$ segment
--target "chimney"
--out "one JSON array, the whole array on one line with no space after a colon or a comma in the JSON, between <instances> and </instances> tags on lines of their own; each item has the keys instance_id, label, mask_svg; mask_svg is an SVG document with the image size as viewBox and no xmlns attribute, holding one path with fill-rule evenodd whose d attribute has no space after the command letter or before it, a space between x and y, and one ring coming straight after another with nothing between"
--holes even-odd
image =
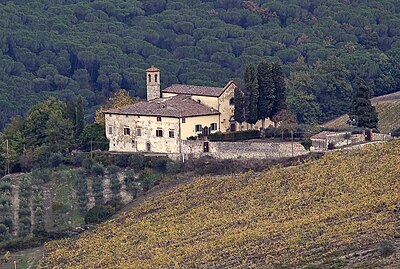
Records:
<instances>
[{"instance_id":1,"label":"chimney","mask_svg":"<svg viewBox=\"0 0 400 269\"><path fill-rule=\"evenodd\" d=\"M153 66L146 70L147 91L147 101L149 101L155 99L160 98L161 93L160 88L160 70Z\"/></svg>"}]
</instances>

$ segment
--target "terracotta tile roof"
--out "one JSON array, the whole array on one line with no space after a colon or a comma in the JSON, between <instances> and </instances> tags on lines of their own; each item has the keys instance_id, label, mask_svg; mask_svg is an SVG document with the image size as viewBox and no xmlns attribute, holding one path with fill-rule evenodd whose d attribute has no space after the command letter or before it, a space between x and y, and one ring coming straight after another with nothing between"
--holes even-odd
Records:
<instances>
[{"instance_id":1,"label":"terracotta tile roof","mask_svg":"<svg viewBox=\"0 0 400 269\"><path fill-rule=\"evenodd\" d=\"M145 70L148 72L158 72L161 70L157 68L158 67L152 66L149 68Z\"/></svg>"},{"instance_id":2,"label":"terracotta tile roof","mask_svg":"<svg viewBox=\"0 0 400 269\"><path fill-rule=\"evenodd\" d=\"M186 85L179 84L175 84L165 89L164 88L163 92L168 93L182 94L191 95L210 96L214 97L218 97L223 93L225 88L215 87L204 86Z\"/></svg>"},{"instance_id":3,"label":"terracotta tile roof","mask_svg":"<svg viewBox=\"0 0 400 269\"><path fill-rule=\"evenodd\" d=\"M177 95L177 96L165 98L154 99L150 101L141 101L132 105L124 107L104 111L105 114L139 115L148 116L181 117L189 117L205 115L216 115L220 114L218 110L209 107L199 103L192 99L191 99L189 95Z\"/></svg>"}]
</instances>

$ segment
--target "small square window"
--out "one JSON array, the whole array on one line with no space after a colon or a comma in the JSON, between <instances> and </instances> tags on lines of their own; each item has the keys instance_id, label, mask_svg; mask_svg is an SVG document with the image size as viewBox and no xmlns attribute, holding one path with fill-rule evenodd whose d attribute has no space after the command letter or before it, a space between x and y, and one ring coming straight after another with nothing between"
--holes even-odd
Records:
<instances>
[{"instance_id":1,"label":"small square window","mask_svg":"<svg viewBox=\"0 0 400 269\"><path fill-rule=\"evenodd\" d=\"M126 127L124 127L124 135L130 135L130 128Z\"/></svg>"},{"instance_id":2,"label":"small square window","mask_svg":"<svg viewBox=\"0 0 400 269\"><path fill-rule=\"evenodd\" d=\"M212 130L217 130L217 123L211 123L210 128Z\"/></svg>"},{"instance_id":3,"label":"small square window","mask_svg":"<svg viewBox=\"0 0 400 269\"><path fill-rule=\"evenodd\" d=\"M235 99L233 98L231 98L229 102L230 105L234 105L235 103Z\"/></svg>"},{"instance_id":4,"label":"small square window","mask_svg":"<svg viewBox=\"0 0 400 269\"><path fill-rule=\"evenodd\" d=\"M157 117L157 121L161 122L161 117Z\"/></svg>"},{"instance_id":5,"label":"small square window","mask_svg":"<svg viewBox=\"0 0 400 269\"><path fill-rule=\"evenodd\" d=\"M202 125L198 124L199 125L195 125L195 131L197 132L201 132L202 130Z\"/></svg>"},{"instance_id":6,"label":"small square window","mask_svg":"<svg viewBox=\"0 0 400 269\"><path fill-rule=\"evenodd\" d=\"M110 126L108 128L108 134L113 134L113 128L114 127Z\"/></svg>"},{"instance_id":7,"label":"small square window","mask_svg":"<svg viewBox=\"0 0 400 269\"><path fill-rule=\"evenodd\" d=\"M141 128L137 128L136 131L136 136L141 136Z\"/></svg>"},{"instance_id":8,"label":"small square window","mask_svg":"<svg viewBox=\"0 0 400 269\"><path fill-rule=\"evenodd\" d=\"M158 129L157 131L156 129L156 137L163 137L163 131Z\"/></svg>"},{"instance_id":9,"label":"small square window","mask_svg":"<svg viewBox=\"0 0 400 269\"><path fill-rule=\"evenodd\" d=\"M186 118L182 118L182 123L186 123Z\"/></svg>"},{"instance_id":10,"label":"small square window","mask_svg":"<svg viewBox=\"0 0 400 269\"><path fill-rule=\"evenodd\" d=\"M170 138L174 138L175 137L174 130L169 130L169 136Z\"/></svg>"}]
</instances>

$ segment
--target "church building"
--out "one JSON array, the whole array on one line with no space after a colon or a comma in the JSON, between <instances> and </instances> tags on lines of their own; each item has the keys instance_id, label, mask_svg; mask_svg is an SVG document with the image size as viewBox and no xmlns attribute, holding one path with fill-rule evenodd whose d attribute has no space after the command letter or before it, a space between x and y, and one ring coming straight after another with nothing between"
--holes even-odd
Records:
<instances>
[{"instance_id":1,"label":"church building","mask_svg":"<svg viewBox=\"0 0 400 269\"><path fill-rule=\"evenodd\" d=\"M238 124L233 120L234 110L234 91L238 84L231 80L222 88L217 87L186 85L173 85L162 90L160 88L160 70L154 66L146 70L147 90L147 101L141 101L129 106L104 111L105 117L106 136L110 142L109 151L123 152L181 153L181 142L191 137L206 136L211 133L236 131Z\"/></svg>"}]
</instances>

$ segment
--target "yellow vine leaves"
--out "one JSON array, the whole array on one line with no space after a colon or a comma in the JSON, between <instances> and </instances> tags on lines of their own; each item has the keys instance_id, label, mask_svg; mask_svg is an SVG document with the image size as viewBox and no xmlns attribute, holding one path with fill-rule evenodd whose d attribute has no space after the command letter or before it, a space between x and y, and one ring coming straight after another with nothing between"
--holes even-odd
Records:
<instances>
[{"instance_id":1,"label":"yellow vine leaves","mask_svg":"<svg viewBox=\"0 0 400 269\"><path fill-rule=\"evenodd\" d=\"M276 168L260 173L251 172L234 175L214 177L204 177L147 200L125 215L98 226L95 230L82 234L79 238L54 241L46 244L44 256L39 268L241 268L273 268L285 266L290 268L332 255L341 255L360 248L376 245L394 234L399 226L400 196L400 140L372 146L359 151L329 154L321 159L290 168Z\"/></svg>"}]
</instances>

